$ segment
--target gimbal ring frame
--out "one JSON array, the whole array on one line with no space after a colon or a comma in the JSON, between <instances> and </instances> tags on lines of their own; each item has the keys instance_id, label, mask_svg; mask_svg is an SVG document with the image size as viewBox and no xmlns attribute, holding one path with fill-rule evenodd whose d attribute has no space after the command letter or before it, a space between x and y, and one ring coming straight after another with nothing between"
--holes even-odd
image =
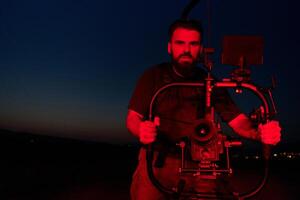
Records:
<instances>
[{"instance_id":1,"label":"gimbal ring frame","mask_svg":"<svg viewBox=\"0 0 300 200\"><path fill-rule=\"evenodd\" d=\"M147 147L146 157L147 167L147 171L149 178L152 183L157 189L163 193L171 196L175 199L179 199L182 196L192 196L196 198L212 199L216 198L218 199L223 198L227 199L231 197L231 198L244 199L249 198L257 194L263 188L266 183L268 176L269 171L269 167L270 145L263 144L263 152L265 163L265 167L264 174L263 178L258 185L248 192L241 193L237 192L233 192L230 196L222 194L212 193L189 193L171 189L167 188L160 183L156 178L153 172L152 164L153 158L153 148L151 144L148 144ZM263 123L267 122L270 115L270 110L268 102L261 89L254 85L253 84L227 81L222 82L215 82L213 87L232 88L243 88L247 89L251 91L262 101L262 105L265 111L263 118ZM190 87L204 87L206 83L194 83L196 82L188 83L178 83L174 82L176 83L171 83L164 86L157 90L153 96L150 103L149 110L149 120L153 120L153 106L156 99L159 94L165 90L171 87L177 87L181 86Z\"/></svg>"}]
</instances>

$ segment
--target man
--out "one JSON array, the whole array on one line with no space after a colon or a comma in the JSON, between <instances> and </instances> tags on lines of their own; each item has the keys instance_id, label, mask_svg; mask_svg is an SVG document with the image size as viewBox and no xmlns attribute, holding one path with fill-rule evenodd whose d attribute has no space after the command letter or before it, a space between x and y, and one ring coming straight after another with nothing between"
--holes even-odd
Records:
<instances>
[{"instance_id":1,"label":"man","mask_svg":"<svg viewBox=\"0 0 300 200\"><path fill-rule=\"evenodd\" d=\"M139 80L129 104L126 124L128 129L133 135L137 137L142 144L149 144L156 142L154 147L155 151L155 155L154 162L159 159L159 152L168 152L159 167L154 166L154 172L158 179L167 187L175 187L179 177L178 169L179 165L179 157L173 156L178 154L175 145L180 139L188 135L194 127L194 122L205 116L205 93L204 88L191 88L187 87L175 88L171 88L159 95L153 109L154 120L148 119L150 101L155 92L164 85L174 82L203 82L206 76L206 72L200 68L195 67L203 50L202 41L202 29L200 23L195 20L177 20L170 26L169 33L168 52L171 56L171 63L165 63L157 65L147 70ZM217 89L213 91L212 100L212 105L223 121L227 123L236 133L246 138L262 141L262 143L274 145L280 141L280 127L277 121L272 121L264 125L259 125L258 130L254 129L250 121L235 105L225 89ZM151 200L168 199L165 195L158 191L152 184L147 174L145 148L141 148L138 166L134 174L131 189L131 198L134 200ZM189 184L192 189L196 190L199 185L203 188L207 187L210 190L217 191L204 182L198 180L196 185L192 179Z\"/></svg>"}]
</instances>

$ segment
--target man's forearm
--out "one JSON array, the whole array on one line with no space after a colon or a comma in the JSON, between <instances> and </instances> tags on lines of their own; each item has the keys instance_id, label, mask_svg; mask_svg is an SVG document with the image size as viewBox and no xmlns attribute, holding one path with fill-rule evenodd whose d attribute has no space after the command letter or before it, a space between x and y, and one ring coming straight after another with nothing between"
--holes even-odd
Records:
<instances>
[{"instance_id":1,"label":"man's forearm","mask_svg":"<svg viewBox=\"0 0 300 200\"><path fill-rule=\"evenodd\" d=\"M241 114L239 115L228 123L228 124L236 133L245 138L256 140L260 140L260 137L257 130L253 127L251 120L244 114Z\"/></svg>"},{"instance_id":2,"label":"man's forearm","mask_svg":"<svg viewBox=\"0 0 300 200\"><path fill-rule=\"evenodd\" d=\"M142 116L138 113L132 110L128 110L128 112L126 120L126 126L130 133L131 133L135 136L139 138L139 132L140 124L142 120Z\"/></svg>"}]
</instances>

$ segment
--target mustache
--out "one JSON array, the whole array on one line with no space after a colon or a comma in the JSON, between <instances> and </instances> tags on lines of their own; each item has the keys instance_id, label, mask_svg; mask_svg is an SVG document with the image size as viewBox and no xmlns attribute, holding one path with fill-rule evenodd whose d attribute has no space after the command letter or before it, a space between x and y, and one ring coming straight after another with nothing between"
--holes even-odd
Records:
<instances>
[{"instance_id":1,"label":"mustache","mask_svg":"<svg viewBox=\"0 0 300 200\"><path fill-rule=\"evenodd\" d=\"M192 55L189 53L184 53L180 55L179 58L186 56L192 58Z\"/></svg>"}]
</instances>

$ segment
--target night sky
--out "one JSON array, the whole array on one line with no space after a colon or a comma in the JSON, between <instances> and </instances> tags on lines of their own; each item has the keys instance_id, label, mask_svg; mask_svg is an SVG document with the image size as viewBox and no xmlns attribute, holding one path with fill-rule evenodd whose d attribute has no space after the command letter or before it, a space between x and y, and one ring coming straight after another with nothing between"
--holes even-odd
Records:
<instances>
[{"instance_id":1,"label":"night sky","mask_svg":"<svg viewBox=\"0 0 300 200\"><path fill-rule=\"evenodd\" d=\"M128 103L138 77L148 66L170 60L167 51L167 32L169 24L179 16L187 0L156 0L148 1L132 0L128 1L76 0L0 0L0 128L5 129L74 138L102 141L115 143L135 141L125 128L125 119ZM278 85L274 93L279 112L278 118L281 122L283 129L283 143L300 141L298 114L300 110L298 104L300 100L299 89L299 38L300 32L298 28L299 22L298 6L291 3L296 1L270 0L253 0L249 1L233 0L211 0L212 15L211 20L211 36L206 32L204 37L206 46L211 37L211 46L216 48L214 73L219 77L227 77L232 67L220 65L220 52L223 35L261 35L265 38L264 65L252 67L252 78L258 85L269 86L272 73L276 76ZM203 0L192 12L191 17L201 19L207 31L208 24L207 0ZM249 102L244 100L238 105L247 107Z\"/></svg>"}]
</instances>

